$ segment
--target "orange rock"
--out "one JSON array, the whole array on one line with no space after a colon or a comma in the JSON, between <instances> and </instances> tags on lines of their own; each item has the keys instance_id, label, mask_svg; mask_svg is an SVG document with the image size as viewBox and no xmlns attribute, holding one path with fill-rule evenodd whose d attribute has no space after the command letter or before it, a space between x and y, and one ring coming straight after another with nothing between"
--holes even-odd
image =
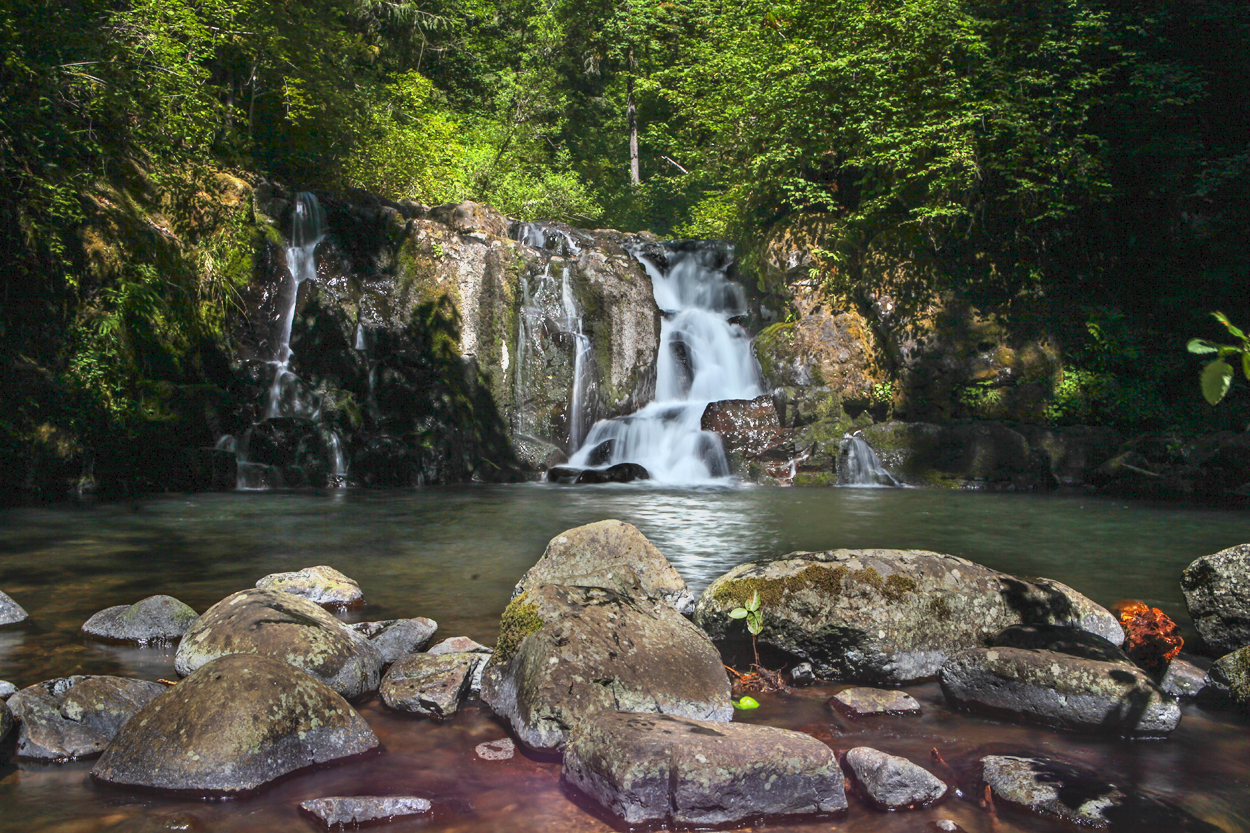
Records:
<instances>
[{"instance_id":1,"label":"orange rock","mask_svg":"<svg viewBox=\"0 0 1250 833\"><path fill-rule=\"evenodd\" d=\"M1178 626L1159 609L1150 607L1139 601L1125 600L1113 604L1112 609L1118 616L1126 632L1125 651L1138 665L1150 672L1162 672L1179 653L1183 645Z\"/></svg>"}]
</instances>

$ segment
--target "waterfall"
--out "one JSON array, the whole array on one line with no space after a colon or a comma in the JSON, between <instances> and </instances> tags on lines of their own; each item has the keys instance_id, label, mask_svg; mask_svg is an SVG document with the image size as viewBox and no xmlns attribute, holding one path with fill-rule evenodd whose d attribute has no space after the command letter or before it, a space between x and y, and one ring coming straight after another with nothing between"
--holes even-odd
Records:
<instances>
[{"instance_id":1,"label":"waterfall","mask_svg":"<svg viewBox=\"0 0 1250 833\"><path fill-rule=\"evenodd\" d=\"M857 432L845 436L840 447L838 463L838 485L854 487L898 487L902 485L882 466L876 453L862 435Z\"/></svg>"},{"instance_id":2,"label":"waterfall","mask_svg":"<svg viewBox=\"0 0 1250 833\"><path fill-rule=\"evenodd\" d=\"M708 403L726 399L751 399L761 394L759 376L747 332L730 320L746 311L743 290L727 279L723 247L702 243L665 247L661 264L640 250L632 251L652 279L655 300L663 314L657 366L656 400L631 415L598 422L592 427L583 445L570 457L569 468L602 469L624 463L640 464L657 482L693 484L712 482L729 476L729 469L719 437L701 429L702 416Z\"/></svg>"},{"instance_id":3,"label":"waterfall","mask_svg":"<svg viewBox=\"0 0 1250 833\"><path fill-rule=\"evenodd\" d=\"M300 284L316 275L315 250L323 235L323 212L314 194L301 191L297 194L292 220L292 233L286 251L286 260L290 274L289 295L284 301L277 346L272 362L275 372L266 400L265 417L270 418L285 416L311 416L300 412L301 408L298 398L298 381L290 371L290 339Z\"/></svg>"}]
</instances>

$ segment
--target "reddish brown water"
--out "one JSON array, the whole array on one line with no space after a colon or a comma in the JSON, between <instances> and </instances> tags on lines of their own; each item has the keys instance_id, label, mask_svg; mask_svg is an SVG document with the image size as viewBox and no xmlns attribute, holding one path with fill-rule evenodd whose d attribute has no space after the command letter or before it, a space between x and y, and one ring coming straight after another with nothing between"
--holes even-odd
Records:
<instances>
[{"instance_id":1,"label":"reddish brown water","mask_svg":"<svg viewBox=\"0 0 1250 833\"><path fill-rule=\"evenodd\" d=\"M1183 618L1175 577L1192 558L1250 538L1244 514L1128 506L1121 503L933 493L747 490L693 494L618 489L576 492L528 488L359 495L237 495L172 498L131 506L13 512L0 515L0 586L32 613L32 623L0 630L0 677L21 686L72 673L108 673L148 679L173 678L172 649L106 646L80 638L77 628L93 611L163 591L201 609L269 572L326 562L359 579L370 603L357 619L427 614L441 622L439 638L463 633L490 645L511 587L555 533L605 516L630 520L651 537L697 590L734 564L756 555L838 546L909 546L952 552L1001 569L1056 577L1107 604L1123 596L1139 596ZM434 800L431 816L386 825L386 831L573 831L585 833L615 829L607 817L561 787L559 762L520 755L502 763L477 759L473 747L508 734L489 710L474 702L445 725L394 713L370 696L356 704L385 746L377 755L294 776L249 798L215 801L134 793L92 783L89 762L44 765L22 762L0 768L0 831L87 833L140 823L175 813L190 814L202 830L249 833L316 830L295 805L325 795L416 794ZM866 744L929 766L936 747L970 789L979 756L992 752L1044 755L1091 769L1125 790L1167 801L1229 833L1250 833L1250 722L1238 715L1185 706L1181 726L1169 740L1126 742L1054 732L951 712L935 683L907 688L925 707L922 716L856 720L833 715L824 704L839 686L825 685L760 699L763 706L738 718L810 732L839 751ZM773 830L917 833L939 818L953 819L970 833L1065 830L1044 819L953 797L930 810L878 813L853 797L850 811L839 817L764 825ZM1177 825L1163 817L1146 817L1133 829L1171 833Z\"/></svg>"}]
</instances>

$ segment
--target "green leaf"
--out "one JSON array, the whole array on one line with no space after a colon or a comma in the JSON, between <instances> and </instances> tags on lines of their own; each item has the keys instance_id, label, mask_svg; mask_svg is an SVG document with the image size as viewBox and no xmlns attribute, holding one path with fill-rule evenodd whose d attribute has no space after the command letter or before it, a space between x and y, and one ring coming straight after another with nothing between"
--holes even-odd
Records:
<instances>
[{"instance_id":1,"label":"green leaf","mask_svg":"<svg viewBox=\"0 0 1250 833\"><path fill-rule=\"evenodd\" d=\"M732 701L735 707L736 708L746 710L758 708L759 704L755 699L749 696L743 696L739 701Z\"/></svg>"},{"instance_id":2,"label":"green leaf","mask_svg":"<svg viewBox=\"0 0 1250 833\"><path fill-rule=\"evenodd\" d=\"M1202 393L1207 402L1212 405L1218 404L1228 392L1233 376L1233 368L1221 358L1207 364L1202 372L1201 379Z\"/></svg>"},{"instance_id":3,"label":"green leaf","mask_svg":"<svg viewBox=\"0 0 1250 833\"><path fill-rule=\"evenodd\" d=\"M1221 312L1217 311L1212 313L1213 317L1220 321L1233 336L1244 341L1247 340L1245 334L1231 323L1227 316Z\"/></svg>"},{"instance_id":4,"label":"green leaf","mask_svg":"<svg viewBox=\"0 0 1250 833\"><path fill-rule=\"evenodd\" d=\"M746 609L739 607L740 608L735 608L728 613L729 617L733 619L741 619L748 616L748 612Z\"/></svg>"},{"instance_id":5,"label":"green leaf","mask_svg":"<svg viewBox=\"0 0 1250 833\"><path fill-rule=\"evenodd\" d=\"M1219 346L1205 339L1199 338L1194 338L1189 341L1187 347L1189 352L1197 354L1209 354L1219 352Z\"/></svg>"},{"instance_id":6,"label":"green leaf","mask_svg":"<svg viewBox=\"0 0 1250 833\"><path fill-rule=\"evenodd\" d=\"M751 600L746 604L746 609L753 612L759 610L760 606L760 601L758 591L754 591Z\"/></svg>"},{"instance_id":7,"label":"green leaf","mask_svg":"<svg viewBox=\"0 0 1250 833\"><path fill-rule=\"evenodd\" d=\"M1242 364L1243 374L1247 380L1250 380L1250 350L1242 351Z\"/></svg>"}]
</instances>

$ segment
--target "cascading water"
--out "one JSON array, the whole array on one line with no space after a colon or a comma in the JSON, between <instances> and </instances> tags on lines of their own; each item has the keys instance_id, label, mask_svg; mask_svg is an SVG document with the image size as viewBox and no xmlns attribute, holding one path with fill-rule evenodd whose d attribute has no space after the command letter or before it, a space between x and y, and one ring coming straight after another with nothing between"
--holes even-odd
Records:
<instances>
[{"instance_id":1,"label":"cascading water","mask_svg":"<svg viewBox=\"0 0 1250 833\"><path fill-rule=\"evenodd\" d=\"M902 484L883 467L877 455L869 443L859 433L845 435L840 448L838 464L838 485L854 487L898 487Z\"/></svg>"},{"instance_id":2,"label":"cascading water","mask_svg":"<svg viewBox=\"0 0 1250 833\"><path fill-rule=\"evenodd\" d=\"M657 482L692 484L713 482L728 477L729 469L719 437L701 429L702 416L709 402L730 399L751 399L761 394L759 374L747 332L730 320L746 311L743 289L727 280L723 249L710 243L666 248L663 268L640 251L633 252L651 278L656 302L663 313L657 367L656 400L631 415L595 423L582 447L569 460L569 468L602 469L627 462L641 465Z\"/></svg>"},{"instance_id":3,"label":"cascading water","mask_svg":"<svg viewBox=\"0 0 1250 833\"><path fill-rule=\"evenodd\" d=\"M286 260L291 279L281 318L277 347L273 360L274 374L267 398L265 414L267 418L300 415L301 406L297 394L297 380L290 370L290 340L300 284L316 275L315 250L323 235L323 213L315 195L301 191L296 197L292 220L292 232L286 252Z\"/></svg>"}]
</instances>

